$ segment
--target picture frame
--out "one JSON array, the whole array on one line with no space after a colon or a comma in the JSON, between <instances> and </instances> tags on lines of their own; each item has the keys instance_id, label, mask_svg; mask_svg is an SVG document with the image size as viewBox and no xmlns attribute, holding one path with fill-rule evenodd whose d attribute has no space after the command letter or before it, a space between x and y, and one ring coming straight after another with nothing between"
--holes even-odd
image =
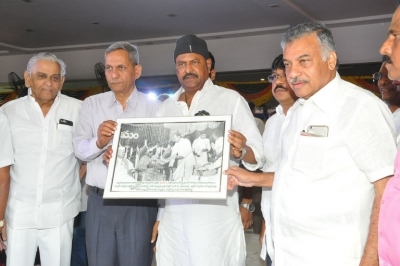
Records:
<instances>
[{"instance_id":1,"label":"picture frame","mask_svg":"<svg viewBox=\"0 0 400 266\"><path fill-rule=\"evenodd\" d=\"M118 125L112 142L113 152L108 168L107 178L103 197L109 199L145 198L154 199L177 198L198 199L225 199L227 195L227 176L222 172L229 167L229 161L230 157L229 150L230 145L227 139L228 132L231 128L231 115L217 116L164 117L156 118L131 118L117 119Z\"/></svg>"}]
</instances>

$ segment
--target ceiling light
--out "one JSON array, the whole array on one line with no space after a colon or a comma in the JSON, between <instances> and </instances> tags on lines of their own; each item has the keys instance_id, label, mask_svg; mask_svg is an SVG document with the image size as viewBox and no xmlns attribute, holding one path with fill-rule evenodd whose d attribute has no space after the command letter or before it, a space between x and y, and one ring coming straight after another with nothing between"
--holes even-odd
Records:
<instances>
[{"instance_id":1,"label":"ceiling light","mask_svg":"<svg viewBox=\"0 0 400 266\"><path fill-rule=\"evenodd\" d=\"M272 4L268 6L272 8L279 7L279 5L277 4Z\"/></svg>"},{"instance_id":2,"label":"ceiling light","mask_svg":"<svg viewBox=\"0 0 400 266\"><path fill-rule=\"evenodd\" d=\"M262 81L265 81L265 79L263 78L259 79Z\"/></svg>"}]
</instances>

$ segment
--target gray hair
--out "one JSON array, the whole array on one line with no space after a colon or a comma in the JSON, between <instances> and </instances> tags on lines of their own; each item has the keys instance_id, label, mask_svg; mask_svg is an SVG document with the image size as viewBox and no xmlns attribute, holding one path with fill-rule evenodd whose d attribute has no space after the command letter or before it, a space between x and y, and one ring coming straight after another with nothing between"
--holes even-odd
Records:
<instances>
[{"instance_id":1,"label":"gray hair","mask_svg":"<svg viewBox=\"0 0 400 266\"><path fill-rule=\"evenodd\" d=\"M305 22L289 29L285 34L282 39L281 44L282 49L284 50L286 45L287 44L306 35L316 33L317 38L321 45L321 55L324 62L327 58L330 52L335 51L335 43L331 32L323 23L317 22Z\"/></svg>"},{"instance_id":2,"label":"gray hair","mask_svg":"<svg viewBox=\"0 0 400 266\"><path fill-rule=\"evenodd\" d=\"M35 54L28 62L27 67L27 72L30 74L28 75L32 75L33 69L36 65L39 60L42 60L52 62L57 62L60 67L61 73L61 77L64 77L66 73L66 65L61 59L57 58L54 54L46 52L42 52L42 53Z\"/></svg>"},{"instance_id":3,"label":"gray hair","mask_svg":"<svg viewBox=\"0 0 400 266\"><path fill-rule=\"evenodd\" d=\"M116 42L108 47L105 52L105 57L110 53L116 50L124 50L128 52L130 60L133 65L135 65L139 64L139 56L138 47L135 45L131 44L128 42Z\"/></svg>"}]
</instances>

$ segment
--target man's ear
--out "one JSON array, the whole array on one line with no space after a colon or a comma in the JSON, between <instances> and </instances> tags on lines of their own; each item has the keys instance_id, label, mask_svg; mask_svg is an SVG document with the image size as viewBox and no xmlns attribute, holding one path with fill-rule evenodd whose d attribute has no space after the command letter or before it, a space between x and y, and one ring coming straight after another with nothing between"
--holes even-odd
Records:
<instances>
[{"instance_id":1,"label":"man's ear","mask_svg":"<svg viewBox=\"0 0 400 266\"><path fill-rule=\"evenodd\" d=\"M28 72L29 71L25 71L24 73L25 87L29 88L30 86L30 76Z\"/></svg>"},{"instance_id":2,"label":"man's ear","mask_svg":"<svg viewBox=\"0 0 400 266\"><path fill-rule=\"evenodd\" d=\"M335 70L336 68L337 62L338 64L337 60L337 56L336 52L332 51L331 51L328 56L327 59L328 66L330 70Z\"/></svg>"},{"instance_id":3,"label":"man's ear","mask_svg":"<svg viewBox=\"0 0 400 266\"><path fill-rule=\"evenodd\" d=\"M141 75L142 70L142 66L139 64L138 63L135 67L135 79L138 79Z\"/></svg>"},{"instance_id":4,"label":"man's ear","mask_svg":"<svg viewBox=\"0 0 400 266\"><path fill-rule=\"evenodd\" d=\"M61 79L60 92L62 89L63 85L65 81L65 77L64 75Z\"/></svg>"},{"instance_id":5,"label":"man's ear","mask_svg":"<svg viewBox=\"0 0 400 266\"><path fill-rule=\"evenodd\" d=\"M207 69L208 73L210 74L211 73L211 69L212 61L209 57L206 61Z\"/></svg>"}]
</instances>

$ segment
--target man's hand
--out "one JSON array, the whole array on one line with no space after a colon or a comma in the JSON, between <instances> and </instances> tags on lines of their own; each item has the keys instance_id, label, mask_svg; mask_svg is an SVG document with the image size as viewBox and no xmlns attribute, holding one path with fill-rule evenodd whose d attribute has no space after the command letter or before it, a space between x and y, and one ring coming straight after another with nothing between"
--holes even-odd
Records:
<instances>
[{"instance_id":1,"label":"man's hand","mask_svg":"<svg viewBox=\"0 0 400 266\"><path fill-rule=\"evenodd\" d=\"M96 142L97 147L100 149L104 148L114 136L114 133L117 128L117 124L116 122L111 120L107 120L100 124L98 129L97 132L97 136L98 138Z\"/></svg>"},{"instance_id":2,"label":"man's hand","mask_svg":"<svg viewBox=\"0 0 400 266\"><path fill-rule=\"evenodd\" d=\"M7 248L4 242L5 241L7 240L6 223L5 218L4 220L4 225L2 229L1 230L0 248L0 251L4 250L8 249Z\"/></svg>"},{"instance_id":3,"label":"man's hand","mask_svg":"<svg viewBox=\"0 0 400 266\"><path fill-rule=\"evenodd\" d=\"M245 187L252 187L253 185L253 180L251 179L251 175L252 173L238 166L232 166L223 172L225 173L223 174L228 175L228 189L230 190L234 189L235 186L239 185Z\"/></svg>"},{"instance_id":4,"label":"man's hand","mask_svg":"<svg viewBox=\"0 0 400 266\"><path fill-rule=\"evenodd\" d=\"M265 220L263 219L261 227L261 230L259 238L260 245L262 246L264 239L266 227L265 222Z\"/></svg>"},{"instance_id":5,"label":"man's hand","mask_svg":"<svg viewBox=\"0 0 400 266\"><path fill-rule=\"evenodd\" d=\"M112 145L109 145L106 150L103 154L103 156L102 156L104 161L105 161L107 165L109 164L110 160L112 157L113 152Z\"/></svg>"},{"instance_id":6,"label":"man's hand","mask_svg":"<svg viewBox=\"0 0 400 266\"><path fill-rule=\"evenodd\" d=\"M391 176L390 177L386 177L374 182L375 195L370 221L370 225L369 232L366 244L365 243L364 251L363 255L361 259L360 266L379 266L378 247L378 224L380 207L382 198L386 185L388 181Z\"/></svg>"},{"instance_id":7,"label":"man's hand","mask_svg":"<svg viewBox=\"0 0 400 266\"><path fill-rule=\"evenodd\" d=\"M233 166L224 171L224 175L228 175L228 189L233 190L237 185L245 187L259 186L260 187L272 187L274 179L274 173L270 172L257 173L248 171L237 166Z\"/></svg>"},{"instance_id":8,"label":"man's hand","mask_svg":"<svg viewBox=\"0 0 400 266\"><path fill-rule=\"evenodd\" d=\"M250 228L252 224L252 213L244 207L243 206L239 206L240 211L241 215L242 225L243 223L243 228L246 229ZM250 204L252 203L252 199L244 199L243 197L242 202L245 203Z\"/></svg>"},{"instance_id":9,"label":"man's hand","mask_svg":"<svg viewBox=\"0 0 400 266\"><path fill-rule=\"evenodd\" d=\"M156 221L153 227L151 241L151 243L155 243L156 240L158 235L158 229L160 222L161 221ZM153 251L156 252L156 246L154 246Z\"/></svg>"},{"instance_id":10,"label":"man's hand","mask_svg":"<svg viewBox=\"0 0 400 266\"><path fill-rule=\"evenodd\" d=\"M229 130L228 139L229 144L230 142L230 155L236 158L238 158L242 155L242 151L243 149L246 145L247 140L245 136L239 132L233 130Z\"/></svg>"},{"instance_id":11,"label":"man's hand","mask_svg":"<svg viewBox=\"0 0 400 266\"><path fill-rule=\"evenodd\" d=\"M87 166L86 164L82 164L79 170L79 177L81 180L86 176Z\"/></svg>"}]
</instances>

